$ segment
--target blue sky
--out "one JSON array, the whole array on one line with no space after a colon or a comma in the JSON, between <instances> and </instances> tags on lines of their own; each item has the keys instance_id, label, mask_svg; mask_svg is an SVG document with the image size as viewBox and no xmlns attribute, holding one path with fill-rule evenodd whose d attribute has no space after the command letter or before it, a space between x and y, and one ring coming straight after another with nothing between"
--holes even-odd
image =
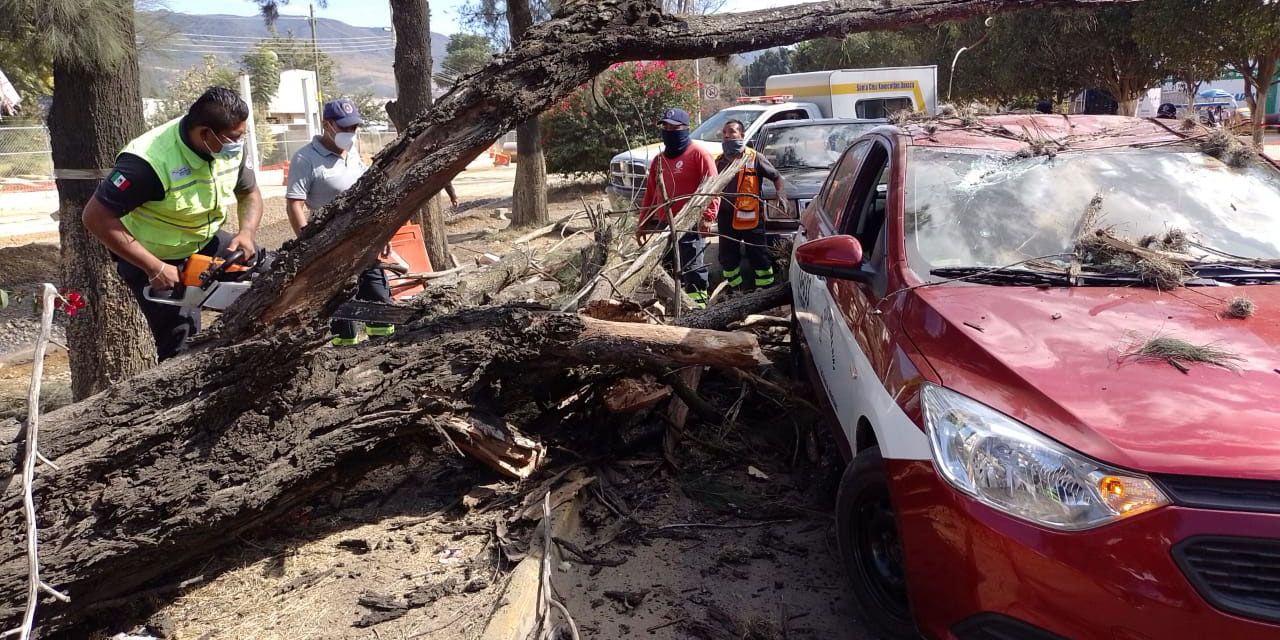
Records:
<instances>
[{"instance_id":1,"label":"blue sky","mask_svg":"<svg viewBox=\"0 0 1280 640\"><path fill-rule=\"evenodd\" d=\"M316 8L316 16L339 20L356 26L373 27L390 27L389 2L373 0L329 0L327 9ZM176 12L194 14L226 14L252 16L257 14L256 4L248 0L167 0L168 9ZM468 0L432 0L430 4L432 11L431 21L432 31L451 35L460 31L458 11ZM767 8L798 3L803 0L728 0L721 11L742 11ZM308 3L293 0L281 9L282 14L307 14Z\"/></svg>"}]
</instances>

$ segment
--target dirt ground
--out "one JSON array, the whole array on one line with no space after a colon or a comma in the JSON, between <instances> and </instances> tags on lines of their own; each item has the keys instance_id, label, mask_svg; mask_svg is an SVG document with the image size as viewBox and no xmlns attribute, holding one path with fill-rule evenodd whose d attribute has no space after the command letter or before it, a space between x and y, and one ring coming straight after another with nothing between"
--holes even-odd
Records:
<instances>
[{"instance_id":1,"label":"dirt ground","mask_svg":"<svg viewBox=\"0 0 1280 640\"><path fill-rule=\"evenodd\" d=\"M808 450L831 450L819 418L758 390L709 372L699 392L737 419L716 425L691 420L672 460L665 457L659 436L644 433L643 421L614 416L597 422L561 426L549 438L551 456L542 473L522 483L511 482L441 447L412 450L403 463L380 470L298 508L288 518L197 564L174 580L194 583L186 592L149 602L150 628L176 640L261 639L477 639L501 600L508 572L540 537L534 535L535 520L519 516L544 493L577 478L595 479L581 490L563 561L551 571L553 588L572 614L583 638L723 639L872 638L858 625L840 566L830 514L837 477L830 459L810 460ZM407 607L380 623L388 602Z\"/></svg>"}]
</instances>

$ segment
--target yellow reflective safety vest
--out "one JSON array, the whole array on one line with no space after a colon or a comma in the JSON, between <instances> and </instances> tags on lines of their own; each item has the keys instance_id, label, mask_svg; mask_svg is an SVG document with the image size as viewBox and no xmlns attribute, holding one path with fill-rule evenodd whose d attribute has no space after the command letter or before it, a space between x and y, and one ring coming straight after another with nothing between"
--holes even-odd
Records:
<instances>
[{"instance_id":1,"label":"yellow reflective safety vest","mask_svg":"<svg viewBox=\"0 0 1280 640\"><path fill-rule=\"evenodd\" d=\"M180 117L151 130L129 143L122 151L145 159L158 176L165 189L165 199L145 203L121 218L122 223L140 244L158 258L168 261L187 258L203 247L214 236L226 217L225 208L236 200L234 192L242 159L239 154L227 160L216 156L208 162L184 143L180 134Z\"/></svg>"},{"instance_id":2,"label":"yellow reflective safety vest","mask_svg":"<svg viewBox=\"0 0 1280 640\"><path fill-rule=\"evenodd\" d=\"M757 165L757 153L752 149L748 148L744 150L745 160L737 176L737 195L734 202L735 209L732 221L732 228L738 230L748 230L756 228L760 222L760 184Z\"/></svg>"}]
</instances>

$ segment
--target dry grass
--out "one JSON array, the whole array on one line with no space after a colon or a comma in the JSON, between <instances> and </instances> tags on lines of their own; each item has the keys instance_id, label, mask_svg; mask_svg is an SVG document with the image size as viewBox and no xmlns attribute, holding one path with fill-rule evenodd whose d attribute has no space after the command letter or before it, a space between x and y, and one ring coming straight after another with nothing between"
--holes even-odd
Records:
<instances>
[{"instance_id":1,"label":"dry grass","mask_svg":"<svg viewBox=\"0 0 1280 640\"><path fill-rule=\"evenodd\" d=\"M1213 128L1200 142L1201 151L1213 157L1221 160L1232 168L1245 168L1256 154L1252 147L1224 128Z\"/></svg>"},{"instance_id":2,"label":"dry grass","mask_svg":"<svg viewBox=\"0 0 1280 640\"><path fill-rule=\"evenodd\" d=\"M767 616L761 615L757 615L750 618L745 625L745 640L782 640L786 637L775 620Z\"/></svg>"},{"instance_id":3,"label":"dry grass","mask_svg":"<svg viewBox=\"0 0 1280 640\"><path fill-rule=\"evenodd\" d=\"M723 564L728 564L739 565L747 563L752 557L752 550L742 544L730 543L722 546L717 553L717 561Z\"/></svg>"},{"instance_id":4,"label":"dry grass","mask_svg":"<svg viewBox=\"0 0 1280 640\"><path fill-rule=\"evenodd\" d=\"M1185 264L1173 260L1155 256L1149 256L1137 260L1134 267L1140 281L1159 290L1171 289L1181 287L1194 275Z\"/></svg>"},{"instance_id":5,"label":"dry grass","mask_svg":"<svg viewBox=\"0 0 1280 640\"><path fill-rule=\"evenodd\" d=\"M1256 313L1257 306L1250 298L1243 296L1236 296L1231 299L1228 305L1226 313L1227 316L1240 319L1248 318Z\"/></svg>"},{"instance_id":6,"label":"dry grass","mask_svg":"<svg viewBox=\"0 0 1280 640\"><path fill-rule=\"evenodd\" d=\"M1186 364L1201 363L1228 369L1236 369L1236 363L1242 361L1242 357L1235 353L1210 344L1197 345L1181 339L1168 336L1156 336L1148 339L1139 346L1123 355L1144 360L1165 361L1186 373L1187 369Z\"/></svg>"}]
</instances>

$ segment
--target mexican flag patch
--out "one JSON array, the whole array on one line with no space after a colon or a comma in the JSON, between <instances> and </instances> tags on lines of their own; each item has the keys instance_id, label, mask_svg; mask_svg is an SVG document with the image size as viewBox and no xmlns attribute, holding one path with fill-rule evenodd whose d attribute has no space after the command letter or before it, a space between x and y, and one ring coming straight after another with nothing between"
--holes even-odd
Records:
<instances>
[{"instance_id":1,"label":"mexican flag patch","mask_svg":"<svg viewBox=\"0 0 1280 640\"><path fill-rule=\"evenodd\" d=\"M130 181L118 171L115 171L109 178L110 182L116 187L121 190L126 190L130 183Z\"/></svg>"}]
</instances>

